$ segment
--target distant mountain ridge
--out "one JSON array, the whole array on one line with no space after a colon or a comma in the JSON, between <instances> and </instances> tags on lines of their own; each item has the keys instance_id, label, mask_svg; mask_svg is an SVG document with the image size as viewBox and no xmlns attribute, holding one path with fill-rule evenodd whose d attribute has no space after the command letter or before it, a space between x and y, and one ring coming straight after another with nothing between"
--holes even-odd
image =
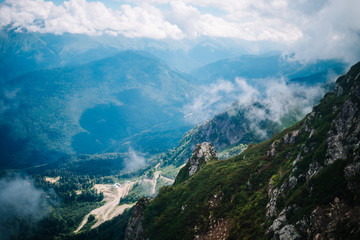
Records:
<instances>
[{"instance_id":1,"label":"distant mountain ridge","mask_svg":"<svg viewBox=\"0 0 360 240\"><path fill-rule=\"evenodd\" d=\"M307 84L325 83L329 74L338 75L343 73L347 66L345 63L335 60L320 60L313 63L301 63L282 56L278 54L273 55L262 55L258 56L250 55L245 55L240 57L222 60L214 62L199 68L192 71L192 75L195 76L198 83L212 83L219 79L223 79L233 81L237 77L242 77L248 79L277 78L284 77L290 80Z\"/></svg>"},{"instance_id":2,"label":"distant mountain ridge","mask_svg":"<svg viewBox=\"0 0 360 240\"><path fill-rule=\"evenodd\" d=\"M24 31L19 32L12 29L4 28L0 30L0 82L4 82L11 79L36 70L81 65L94 61L113 56L125 50L142 50L148 52L157 57L165 60L169 66L182 72L189 72L189 70L217 60L243 54L244 50L239 44L232 41L225 42L213 38L194 41L158 40L139 38L127 38L121 35L117 36L101 35L103 36L90 36L82 34L72 34L66 33L59 35L29 32Z\"/></svg>"}]
</instances>

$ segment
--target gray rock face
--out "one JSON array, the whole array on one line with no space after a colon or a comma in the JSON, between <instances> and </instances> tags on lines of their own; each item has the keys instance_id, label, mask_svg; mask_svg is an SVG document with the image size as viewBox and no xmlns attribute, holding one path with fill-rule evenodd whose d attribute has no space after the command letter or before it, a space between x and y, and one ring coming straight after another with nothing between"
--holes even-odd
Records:
<instances>
[{"instance_id":1,"label":"gray rock face","mask_svg":"<svg viewBox=\"0 0 360 240\"><path fill-rule=\"evenodd\" d=\"M281 227L281 226L285 224L287 220L286 217L286 210L285 208L273 222L271 226L269 227L268 231L269 233L273 233L275 237L279 234L276 234L280 231Z\"/></svg>"},{"instance_id":2,"label":"gray rock face","mask_svg":"<svg viewBox=\"0 0 360 240\"><path fill-rule=\"evenodd\" d=\"M270 183L269 186L268 195L270 199L268 203L267 202L266 210L267 208L266 217L268 218L273 217L277 215L276 202L279 195L279 191L278 188L273 189L273 188Z\"/></svg>"},{"instance_id":3,"label":"gray rock face","mask_svg":"<svg viewBox=\"0 0 360 240\"><path fill-rule=\"evenodd\" d=\"M343 88L338 84L336 84L334 90L334 94L335 92L336 96L341 96L343 93Z\"/></svg>"},{"instance_id":4,"label":"gray rock face","mask_svg":"<svg viewBox=\"0 0 360 240\"><path fill-rule=\"evenodd\" d=\"M283 138L285 144L292 144L295 140L298 135L299 135L300 131L301 130L297 130L293 131L289 133L286 134Z\"/></svg>"},{"instance_id":5,"label":"gray rock face","mask_svg":"<svg viewBox=\"0 0 360 240\"><path fill-rule=\"evenodd\" d=\"M319 240L332 239L346 239L344 238L339 238L339 227L346 233L350 236L358 236L360 232L360 228L354 226L359 226L360 216L360 208L357 206L353 206L349 205L343 201L336 197L333 202L326 206L318 207L307 217L297 222L296 226L300 231L303 236L306 236L306 239L315 239Z\"/></svg>"},{"instance_id":6,"label":"gray rock face","mask_svg":"<svg viewBox=\"0 0 360 240\"><path fill-rule=\"evenodd\" d=\"M289 178L288 185L288 187L291 189L293 189L296 185L298 181L296 177L292 176Z\"/></svg>"},{"instance_id":7,"label":"gray rock face","mask_svg":"<svg viewBox=\"0 0 360 240\"><path fill-rule=\"evenodd\" d=\"M359 149L360 133L360 116L359 112L360 96L360 79L359 74L354 78L354 83L350 90L349 96L350 95L349 99L345 102L340 112L331 124L335 127L329 131L327 154L325 164L330 164L339 159L343 159L347 157L349 150L353 150L354 153L356 149ZM342 94L342 89L340 85L335 89L335 93L339 94L339 90ZM348 82L351 78L351 75L348 79Z\"/></svg>"},{"instance_id":8,"label":"gray rock face","mask_svg":"<svg viewBox=\"0 0 360 240\"><path fill-rule=\"evenodd\" d=\"M216 160L218 157L217 153L214 147L208 142L203 142L205 143L198 144L192 154L192 155L189 160L189 176L193 175L197 172L199 168L201 163L206 163L212 160Z\"/></svg>"},{"instance_id":9,"label":"gray rock face","mask_svg":"<svg viewBox=\"0 0 360 240\"><path fill-rule=\"evenodd\" d=\"M274 219L267 232L271 239L315 239L319 240L332 239L346 239L340 237L344 235L359 236L360 232L359 224L360 220L360 205L349 202L360 200L360 183L359 185L360 170L360 62L356 70L339 79L332 96L338 97L339 103L332 106L332 117L331 126L326 137L326 151L324 156L317 158L307 164L303 171L299 173L297 163L301 162L306 154L312 154L315 149L316 143L313 136L317 132L313 127L313 123L318 119L322 119L321 111L316 111L316 108L308 115L303 124L300 132L294 131L283 136L283 144L290 144L294 142L296 137L303 132L309 133L307 140L299 147L300 151L292 163L291 173L284 181L281 186L272 186L270 181L269 186L268 194L269 200L267 206L266 218L270 220ZM294 223L289 221L288 217L295 213L298 209L295 205L286 207L283 209L276 209L276 202L279 197L285 197L288 190L293 189L300 183L306 182L315 176L322 170L339 159L343 159L347 161L343 171L343 176L347 182L347 188L351 191L353 199L341 199L337 197L331 202L327 204L318 206L310 213L304 215L302 219ZM276 140L271 145L267 156L272 156L276 155ZM307 188L310 198L313 193L313 189L310 184Z\"/></svg>"},{"instance_id":10,"label":"gray rock face","mask_svg":"<svg viewBox=\"0 0 360 240\"><path fill-rule=\"evenodd\" d=\"M293 240L300 239L300 235L297 232L294 226L289 224L290 225L286 225L280 230L279 235L279 240Z\"/></svg>"},{"instance_id":11,"label":"gray rock face","mask_svg":"<svg viewBox=\"0 0 360 240\"><path fill-rule=\"evenodd\" d=\"M291 213L296 210L296 206L290 206L285 208L284 208L279 215L273 222L271 226L269 227L268 232L272 237L271 238L271 239L282 240L293 240L300 239L300 235L292 224L288 224L288 221L286 215Z\"/></svg>"},{"instance_id":12,"label":"gray rock face","mask_svg":"<svg viewBox=\"0 0 360 240\"><path fill-rule=\"evenodd\" d=\"M127 227L125 231L125 240L146 240L145 236L144 231L142 224L143 218L143 214L145 209L150 202L150 199L144 197L140 199L139 199L138 203L135 206L133 210L131 218L129 219Z\"/></svg>"},{"instance_id":13,"label":"gray rock face","mask_svg":"<svg viewBox=\"0 0 360 240\"><path fill-rule=\"evenodd\" d=\"M344 168L344 174L345 178L347 181L347 187L354 195L357 200L359 200L360 198L360 185L356 180L356 176L357 178L360 174L360 163L358 160L357 162L349 164Z\"/></svg>"},{"instance_id":14,"label":"gray rock face","mask_svg":"<svg viewBox=\"0 0 360 240\"><path fill-rule=\"evenodd\" d=\"M267 153L268 156L275 157L277 155L276 146L281 142L278 140L276 140L271 144L270 149Z\"/></svg>"},{"instance_id":15,"label":"gray rock face","mask_svg":"<svg viewBox=\"0 0 360 240\"><path fill-rule=\"evenodd\" d=\"M309 168L307 172L306 173L306 180L308 180L317 174L323 167L317 162L313 163L311 163L309 164Z\"/></svg>"}]
</instances>

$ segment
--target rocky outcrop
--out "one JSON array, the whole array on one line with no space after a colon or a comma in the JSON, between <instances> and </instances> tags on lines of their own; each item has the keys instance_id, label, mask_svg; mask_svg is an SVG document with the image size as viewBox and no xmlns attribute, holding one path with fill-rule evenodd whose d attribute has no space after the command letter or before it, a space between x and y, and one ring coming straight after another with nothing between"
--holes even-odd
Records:
<instances>
[{"instance_id":1,"label":"rocky outcrop","mask_svg":"<svg viewBox=\"0 0 360 240\"><path fill-rule=\"evenodd\" d=\"M360 98L357 97L360 93L359 87L354 89L354 91L351 95L352 97L346 101L343 107L338 116L332 123L334 127L329 133L328 143L326 164L330 164L339 159L343 159L347 157L349 150L355 151L359 149L360 131L360 124L359 106Z\"/></svg>"},{"instance_id":2,"label":"rocky outcrop","mask_svg":"<svg viewBox=\"0 0 360 240\"><path fill-rule=\"evenodd\" d=\"M269 183L268 196L270 200L268 202L266 206L267 211L266 213L266 217L269 218L275 217L277 214L276 203L280 193L278 188L273 188L273 186Z\"/></svg>"},{"instance_id":3,"label":"rocky outcrop","mask_svg":"<svg viewBox=\"0 0 360 240\"><path fill-rule=\"evenodd\" d=\"M360 206L352 206L348 204L343 200L340 200L337 196L332 203L326 206L319 206L315 208L309 216L297 222L296 225L302 235L309 239L323 240L328 239L349 239L345 236L353 237L358 236L360 235L360 230L359 226L360 218Z\"/></svg>"},{"instance_id":4,"label":"rocky outcrop","mask_svg":"<svg viewBox=\"0 0 360 240\"><path fill-rule=\"evenodd\" d=\"M214 147L209 143L207 142L203 142L205 143L198 144L194 150L191 157L189 159L189 176L191 176L195 174L198 170L199 169L201 164L203 163L207 163L212 160L217 160L218 156L216 151Z\"/></svg>"},{"instance_id":5,"label":"rocky outcrop","mask_svg":"<svg viewBox=\"0 0 360 240\"><path fill-rule=\"evenodd\" d=\"M268 232L269 236L271 236L271 239L282 240L293 240L300 239L300 235L296 229L294 225L288 223L287 215L291 214L297 210L297 206L290 206L285 208L284 208L279 215L273 222L271 226L269 227Z\"/></svg>"},{"instance_id":6,"label":"rocky outcrop","mask_svg":"<svg viewBox=\"0 0 360 240\"><path fill-rule=\"evenodd\" d=\"M145 209L148 205L150 203L150 199L144 197L139 199L137 203L134 207L131 218L129 219L128 224L126 228L125 235L125 240L146 240L145 235L142 223L143 219L143 214Z\"/></svg>"},{"instance_id":7,"label":"rocky outcrop","mask_svg":"<svg viewBox=\"0 0 360 240\"><path fill-rule=\"evenodd\" d=\"M180 171L175 180L174 185L176 185L180 183L185 181L192 176L201 169L201 167L211 161L216 160L218 159L218 155L214 147L210 143L206 142L200 144L199 145L198 143L195 149L193 150L192 155L188 160L186 164Z\"/></svg>"},{"instance_id":8,"label":"rocky outcrop","mask_svg":"<svg viewBox=\"0 0 360 240\"><path fill-rule=\"evenodd\" d=\"M194 238L196 240L223 240L227 239L229 233L231 228L231 224L229 220L230 219L219 219L215 220L210 218L209 221L209 230L207 233L203 234L196 234ZM196 226L195 228L195 232L198 230Z\"/></svg>"},{"instance_id":9,"label":"rocky outcrop","mask_svg":"<svg viewBox=\"0 0 360 240\"><path fill-rule=\"evenodd\" d=\"M299 152L293 161L289 176L284 180L282 185L273 186L270 180L268 190L268 199L266 217L272 220L267 232L272 239L296 239L300 237L307 239L347 239L347 236L360 236L360 207L358 203L360 195L360 72L360 62L345 75L338 79L334 91L325 101L331 101L333 105L322 105L318 108L316 107L305 119L300 129L283 135L283 144L290 144L295 142L297 136L303 133L308 136L299 148ZM341 165L343 170L333 174L337 181L345 181L348 191L345 195L345 189L339 192L344 199L337 197L330 203L317 204L312 212L304 215L302 219L295 223L287 217L295 214L299 207L293 205L277 209L277 202L279 197L289 196L289 190L296 188L298 183L305 183L303 192L311 199L314 193L312 180L321 172L339 160L343 160L346 165ZM274 140L267 152L268 157L277 157L279 140ZM319 127L314 129L315 124L324 121L329 121L328 131L319 136ZM324 145L323 156L317 149ZM298 172L298 163L302 163L302 172ZM332 109L330 113L324 112L325 107ZM331 120L324 120L325 114ZM316 159L312 156L317 150ZM302 160L307 158L306 165ZM317 135L314 140L312 135Z\"/></svg>"},{"instance_id":10,"label":"rocky outcrop","mask_svg":"<svg viewBox=\"0 0 360 240\"><path fill-rule=\"evenodd\" d=\"M290 144L294 143L295 140L298 135L299 135L300 131L301 130L295 130L293 131L288 133L287 132L283 138L284 143L286 144Z\"/></svg>"}]
</instances>

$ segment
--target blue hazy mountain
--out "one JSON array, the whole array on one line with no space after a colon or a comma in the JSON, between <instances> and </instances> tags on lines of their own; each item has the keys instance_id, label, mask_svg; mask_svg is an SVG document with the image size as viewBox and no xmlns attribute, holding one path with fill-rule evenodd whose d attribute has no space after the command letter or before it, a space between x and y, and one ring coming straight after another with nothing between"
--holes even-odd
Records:
<instances>
[{"instance_id":1,"label":"blue hazy mountain","mask_svg":"<svg viewBox=\"0 0 360 240\"><path fill-rule=\"evenodd\" d=\"M70 65L77 65L82 64L112 56L119 52L121 48L106 44L98 38L94 38L84 35L63 34L63 35L44 34L23 32L17 32L6 30L0 30L0 47L1 51L0 60L0 81L3 82L17 76L37 70L59 67Z\"/></svg>"},{"instance_id":2,"label":"blue hazy mountain","mask_svg":"<svg viewBox=\"0 0 360 240\"><path fill-rule=\"evenodd\" d=\"M192 74L197 83L208 84L215 82L218 79L224 79L232 81L237 77L241 77L249 79L277 78L284 77L293 81L308 84L325 83L330 73L333 75L338 75L344 72L347 65L341 61L333 60L321 60L311 63L303 63L275 54L265 54L263 55L246 55L235 58L225 59L208 64L192 71Z\"/></svg>"},{"instance_id":3,"label":"blue hazy mountain","mask_svg":"<svg viewBox=\"0 0 360 240\"><path fill-rule=\"evenodd\" d=\"M0 57L0 82L3 82L21 74L39 69L60 66L61 60L56 52L55 52L43 41L34 34L21 34L4 31L0 31L0 48L1 52Z\"/></svg>"},{"instance_id":4,"label":"blue hazy mountain","mask_svg":"<svg viewBox=\"0 0 360 240\"><path fill-rule=\"evenodd\" d=\"M91 36L80 34L70 34L66 33L61 35L25 32L17 32L7 28L0 30L0 83L29 72L42 69L55 68L67 66L75 66L104 58L113 56L122 51L129 50L143 50L163 60L171 67L181 72L189 72L195 68L223 59L233 58L245 54L246 50L247 42L228 39L221 39L205 37L197 39L180 41L171 39L159 40L140 38L128 38L121 36L110 36L106 35L96 36Z\"/></svg>"},{"instance_id":5,"label":"blue hazy mountain","mask_svg":"<svg viewBox=\"0 0 360 240\"><path fill-rule=\"evenodd\" d=\"M193 91L191 85L179 74L173 71L164 63L148 53L136 51L125 51L115 56L92 62L84 65L35 71L15 78L3 85L1 100L2 106L1 117L1 137L5 143L2 146L1 157L3 166L18 166L24 166L37 164L50 160L50 156L73 153L95 153L127 151L130 146L139 151L152 153L161 152L174 146L188 128L187 124L183 121L182 106L188 97Z\"/></svg>"},{"instance_id":6,"label":"blue hazy mountain","mask_svg":"<svg viewBox=\"0 0 360 240\"><path fill-rule=\"evenodd\" d=\"M152 154L161 152L173 147L185 132L192 126L183 122L183 105L190 102L196 91L202 91L196 86L211 84L219 78L233 80L237 77L253 78L273 78L284 76L296 82L311 83L325 82L329 72L336 74L342 73L345 65L337 60L321 61L310 64L303 64L285 59L275 53L258 56L239 56L245 51L246 43L240 48L238 43L228 40L221 42L215 38L200 39L193 41L130 39L124 37L94 36L71 34L58 35L7 31L0 31L0 44L2 53L0 57L0 79L2 87L0 93L0 115L1 153L2 165L13 163L15 158L18 165L26 166L44 162L68 153L83 153L88 154L108 152L125 152L131 147L139 151ZM203 64L208 64L187 75L177 73L174 69L190 72ZM125 49L143 49L147 51L121 51Z\"/></svg>"}]
</instances>

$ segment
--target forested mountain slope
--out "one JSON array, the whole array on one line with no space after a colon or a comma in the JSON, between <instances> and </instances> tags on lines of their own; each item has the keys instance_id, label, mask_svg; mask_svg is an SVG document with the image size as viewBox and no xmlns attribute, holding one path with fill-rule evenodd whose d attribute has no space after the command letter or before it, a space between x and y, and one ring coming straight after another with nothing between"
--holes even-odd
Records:
<instances>
[{"instance_id":1,"label":"forested mountain slope","mask_svg":"<svg viewBox=\"0 0 360 240\"><path fill-rule=\"evenodd\" d=\"M209 161L185 181L163 188L155 199L144 209L142 225L145 235L136 237L155 239L212 239L216 236L231 239L263 239L267 238L278 239L359 239L360 205L359 199L360 181L360 62L352 67L348 73L337 80L334 91L326 94L319 104L304 119L293 126L275 135L271 139L256 145L251 145L240 155L227 160Z\"/></svg>"}]
</instances>

